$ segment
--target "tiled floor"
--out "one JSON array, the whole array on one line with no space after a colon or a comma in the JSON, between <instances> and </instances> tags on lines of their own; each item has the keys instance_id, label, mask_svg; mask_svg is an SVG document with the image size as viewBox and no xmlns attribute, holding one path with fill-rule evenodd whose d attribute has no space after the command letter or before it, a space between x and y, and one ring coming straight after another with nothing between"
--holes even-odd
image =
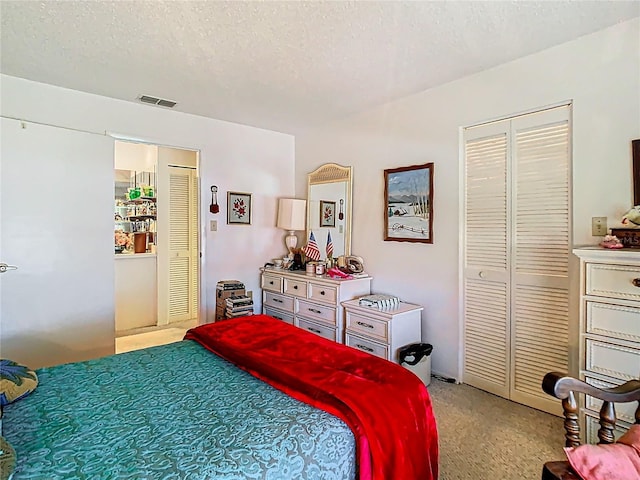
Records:
<instances>
[{"instance_id":1,"label":"tiled floor","mask_svg":"<svg viewBox=\"0 0 640 480\"><path fill-rule=\"evenodd\" d=\"M145 348L158 345L162 345L175 342L182 340L187 330L197 325L197 320L195 320L176 324L170 327L149 329L150 328L140 329L136 331L131 331L132 335L124 335L116 337L116 353L122 353Z\"/></svg>"}]
</instances>

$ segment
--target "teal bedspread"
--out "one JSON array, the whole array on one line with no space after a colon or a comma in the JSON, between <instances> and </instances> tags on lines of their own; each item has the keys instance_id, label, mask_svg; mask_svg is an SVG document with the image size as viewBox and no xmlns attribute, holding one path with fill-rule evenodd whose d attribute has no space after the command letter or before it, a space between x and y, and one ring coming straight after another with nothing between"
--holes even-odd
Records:
<instances>
[{"instance_id":1,"label":"teal bedspread","mask_svg":"<svg viewBox=\"0 0 640 480\"><path fill-rule=\"evenodd\" d=\"M344 480L356 478L354 436L345 423L333 416L293 399L213 354L195 342L186 340L181 342L79 363L68 364L37 370L40 386L28 397L4 408L3 434L15 449L18 458L14 479L239 479L327 479Z\"/></svg>"}]
</instances>

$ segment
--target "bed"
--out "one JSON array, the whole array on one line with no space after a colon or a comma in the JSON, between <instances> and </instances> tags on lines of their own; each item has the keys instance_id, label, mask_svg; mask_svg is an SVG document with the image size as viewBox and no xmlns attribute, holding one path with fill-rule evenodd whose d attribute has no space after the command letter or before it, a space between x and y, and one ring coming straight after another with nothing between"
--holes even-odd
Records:
<instances>
[{"instance_id":1,"label":"bed","mask_svg":"<svg viewBox=\"0 0 640 480\"><path fill-rule=\"evenodd\" d=\"M437 435L428 393L417 377L400 366L334 343L262 314L203 326L190 330L181 342L83 362L38 369L39 386L30 396L4 407L3 434L16 450L17 461L14 479L124 478L147 479L389 479L394 478L437 479Z\"/></svg>"}]
</instances>

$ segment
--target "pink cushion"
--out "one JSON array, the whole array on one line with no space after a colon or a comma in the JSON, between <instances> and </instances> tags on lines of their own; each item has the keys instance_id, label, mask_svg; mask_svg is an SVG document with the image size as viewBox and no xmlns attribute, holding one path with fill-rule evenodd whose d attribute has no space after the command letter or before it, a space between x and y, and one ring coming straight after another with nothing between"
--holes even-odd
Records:
<instances>
[{"instance_id":1,"label":"pink cushion","mask_svg":"<svg viewBox=\"0 0 640 480\"><path fill-rule=\"evenodd\" d=\"M566 455L573 469L585 480L623 480L640 479L640 425L634 425L614 444L604 445L582 445L578 447L565 448Z\"/></svg>"}]
</instances>

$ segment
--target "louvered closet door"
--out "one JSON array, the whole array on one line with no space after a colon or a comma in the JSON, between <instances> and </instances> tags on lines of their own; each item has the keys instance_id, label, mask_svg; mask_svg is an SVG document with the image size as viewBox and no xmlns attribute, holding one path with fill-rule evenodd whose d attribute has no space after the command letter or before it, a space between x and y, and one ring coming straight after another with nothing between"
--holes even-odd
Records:
<instances>
[{"instance_id":1,"label":"louvered closet door","mask_svg":"<svg viewBox=\"0 0 640 480\"><path fill-rule=\"evenodd\" d=\"M198 310L198 242L197 191L196 169L169 166L169 241L168 245L169 259L168 306L168 322L177 322L197 318Z\"/></svg>"},{"instance_id":2,"label":"louvered closet door","mask_svg":"<svg viewBox=\"0 0 640 480\"><path fill-rule=\"evenodd\" d=\"M507 159L508 149L506 124L492 124L466 131L465 158L464 237L465 241L463 277L465 322L464 335L464 382L495 394L505 397L509 396L509 340L510 336L509 311L509 268L508 205Z\"/></svg>"},{"instance_id":3,"label":"louvered closet door","mask_svg":"<svg viewBox=\"0 0 640 480\"><path fill-rule=\"evenodd\" d=\"M568 267L570 236L570 142L569 107L561 107L465 130L463 277L464 326L464 382L536 408L557 413L559 405L541 391L541 380L548 371L568 371Z\"/></svg>"},{"instance_id":4,"label":"louvered closet door","mask_svg":"<svg viewBox=\"0 0 640 480\"><path fill-rule=\"evenodd\" d=\"M514 215L513 232L512 308L511 399L553 413L559 413L559 403L542 392L540 385L545 374L551 371L568 372L568 322L569 290L568 267L571 224L570 209L569 172L570 144L568 106L517 118L512 121L513 157L513 193L512 202Z\"/></svg>"}]
</instances>

